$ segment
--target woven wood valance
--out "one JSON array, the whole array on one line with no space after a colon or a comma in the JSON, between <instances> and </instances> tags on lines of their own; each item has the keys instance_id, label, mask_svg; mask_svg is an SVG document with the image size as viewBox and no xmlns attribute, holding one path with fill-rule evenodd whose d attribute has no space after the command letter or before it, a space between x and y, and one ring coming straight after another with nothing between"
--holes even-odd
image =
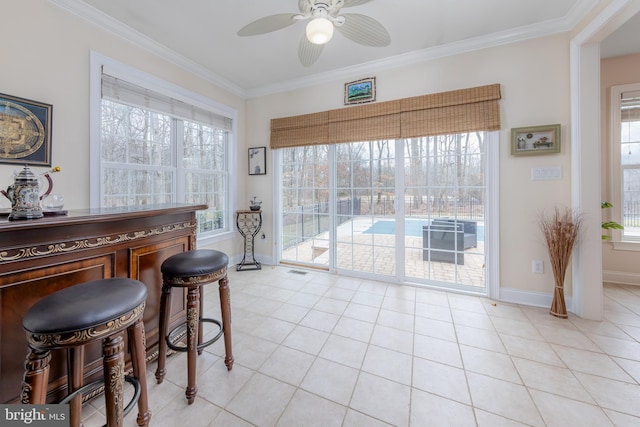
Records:
<instances>
[{"instance_id":1,"label":"woven wood valance","mask_svg":"<svg viewBox=\"0 0 640 427\"><path fill-rule=\"evenodd\" d=\"M281 148L310 145L317 145L326 144L328 140L328 111L323 112L276 119L272 119L271 124L271 148Z\"/></svg>"},{"instance_id":2,"label":"woven wood valance","mask_svg":"<svg viewBox=\"0 0 640 427\"><path fill-rule=\"evenodd\" d=\"M329 111L329 138L328 143L337 143L401 138L400 128L401 100L392 101L370 104L349 108L342 108Z\"/></svg>"},{"instance_id":3,"label":"woven wood valance","mask_svg":"<svg viewBox=\"0 0 640 427\"><path fill-rule=\"evenodd\" d=\"M283 118L271 119L271 148L277 148L362 141L416 137L500 129L500 116L499 101L501 97L499 84L483 86L358 106L331 110L323 112Z\"/></svg>"}]
</instances>

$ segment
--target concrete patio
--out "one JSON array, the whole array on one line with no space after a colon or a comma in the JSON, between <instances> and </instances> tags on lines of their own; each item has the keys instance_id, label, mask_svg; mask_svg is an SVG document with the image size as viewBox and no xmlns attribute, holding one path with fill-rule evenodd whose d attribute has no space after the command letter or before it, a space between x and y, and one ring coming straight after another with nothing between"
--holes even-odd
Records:
<instances>
[{"instance_id":1,"label":"concrete patio","mask_svg":"<svg viewBox=\"0 0 640 427\"><path fill-rule=\"evenodd\" d=\"M336 265L338 269L388 276L395 276L397 271L395 235L367 233L375 221L368 219L355 219L339 225L337 233ZM464 251L464 265L445 262L422 261L422 237L406 236L404 240L405 256L405 281L410 282L414 281L419 282L432 281L452 283L485 288L485 268L484 241L479 239L477 248L471 248ZM282 251L282 260L329 267L328 233L326 232Z\"/></svg>"}]
</instances>

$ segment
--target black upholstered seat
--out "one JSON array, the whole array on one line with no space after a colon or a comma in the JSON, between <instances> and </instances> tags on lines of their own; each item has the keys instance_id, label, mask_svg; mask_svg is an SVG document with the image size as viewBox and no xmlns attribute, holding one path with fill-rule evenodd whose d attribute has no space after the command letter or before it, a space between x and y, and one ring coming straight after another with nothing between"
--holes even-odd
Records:
<instances>
[{"instance_id":1,"label":"black upholstered seat","mask_svg":"<svg viewBox=\"0 0 640 427\"><path fill-rule=\"evenodd\" d=\"M161 266L161 272L165 275L173 277L188 277L208 275L216 272L222 269L226 269L229 261L228 256L224 253L219 251L207 249L198 249L198 250L179 253L170 257L163 262Z\"/></svg>"},{"instance_id":2,"label":"black upholstered seat","mask_svg":"<svg viewBox=\"0 0 640 427\"><path fill-rule=\"evenodd\" d=\"M66 288L47 296L33 305L23 319L23 326L26 331L39 334L73 332L101 325L110 320L119 318L123 314L129 313L145 301L147 296L147 290L144 284L138 281L124 278L112 278L93 281Z\"/></svg>"},{"instance_id":3,"label":"black upholstered seat","mask_svg":"<svg viewBox=\"0 0 640 427\"><path fill-rule=\"evenodd\" d=\"M50 294L34 304L23 317L23 326L29 346L22 386L21 401L26 404L45 404L47 399L48 382L52 349L66 349L68 374L67 379L68 396L60 403L70 403L70 425L79 427L84 393L93 394L96 389L96 382L84 384L84 345L102 340L104 391L107 426L122 426L124 416L137 401L139 413L136 420L139 426L148 426L152 412L148 409L148 395L146 383L145 341L143 315L146 304L147 288L142 282L127 278L107 278L71 286ZM122 335L125 330L128 336L133 376L125 375L125 342ZM134 385L135 393L128 405L123 409L123 386L124 380Z\"/></svg>"},{"instance_id":4,"label":"black upholstered seat","mask_svg":"<svg viewBox=\"0 0 640 427\"><path fill-rule=\"evenodd\" d=\"M162 383L166 373L165 365L167 352L167 347L173 350L187 353L187 385L185 392L188 403L192 404L197 393L196 374L196 358L204 348L212 344L224 334L225 350L225 364L228 370L232 370L233 360L231 344L231 323L229 289L227 275L228 257L225 253L210 249L194 249L194 250L178 253L167 258L161 265L163 284L160 304L159 343L159 352L156 376L158 384ZM221 314L221 321L211 318L203 317L203 286L215 282L219 283ZM169 330L171 307L171 291L174 286L186 291L187 317L185 322ZM207 341L203 342L203 323L212 323L220 327L217 335ZM183 331L186 336L186 342L183 346L177 342Z\"/></svg>"}]
</instances>

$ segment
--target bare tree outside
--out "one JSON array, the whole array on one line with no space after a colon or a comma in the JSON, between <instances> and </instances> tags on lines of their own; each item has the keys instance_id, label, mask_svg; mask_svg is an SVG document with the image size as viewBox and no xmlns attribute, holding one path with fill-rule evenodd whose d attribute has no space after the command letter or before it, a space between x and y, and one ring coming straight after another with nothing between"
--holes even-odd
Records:
<instances>
[{"instance_id":1,"label":"bare tree outside","mask_svg":"<svg viewBox=\"0 0 640 427\"><path fill-rule=\"evenodd\" d=\"M343 255L343 260L337 262L339 267L372 273L390 271L382 274L394 274L395 261L389 262L384 254L394 254L396 244L393 238L394 229L377 235L374 224L394 223L397 217L396 207L402 204L405 222L412 219L426 221L443 218L484 222L485 171L484 132L463 134L432 136L402 140L400 145L394 140L367 141L322 146L289 148L282 151L283 256L293 256L295 261L327 264L326 249L322 250L321 244L329 245L328 215L333 208L336 231L335 251ZM404 244L408 247L415 246L416 252L421 252L423 243L421 236L413 234L412 240ZM396 181L398 167L402 168L403 183L400 187ZM474 249L479 264L483 265L484 254ZM334 189L329 188L330 173L334 174ZM334 164L329 164L329 154L332 149ZM475 279L475 285L483 285L481 278ZM425 264L418 254L416 264ZM334 200L335 206L328 207L329 199ZM404 188L404 194L398 194L398 187ZM396 153L396 147L402 146L402 152ZM407 237L412 233L405 229Z\"/></svg>"},{"instance_id":2,"label":"bare tree outside","mask_svg":"<svg viewBox=\"0 0 640 427\"><path fill-rule=\"evenodd\" d=\"M208 209L197 212L198 232L207 232L228 227L226 215L228 185L227 168L227 150L228 132L205 125L175 118L139 107L131 106L102 99L101 119L102 207L116 207L159 204L175 202L206 204ZM174 193L179 172L184 186ZM176 138L180 138L182 151L175 156L177 143ZM178 200L178 194L182 195L182 199Z\"/></svg>"},{"instance_id":3,"label":"bare tree outside","mask_svg":"<svg viewBox=\"0 0 640 427\"><path fill-rule=\"evenodd\" d=\"M640 234L640 98L636 92L624 93L620 105L621 109L620 114L621 119L620 126L620 143L622 178L622 222L625 237L638 238Z\"/></svg>"}]
</instances>

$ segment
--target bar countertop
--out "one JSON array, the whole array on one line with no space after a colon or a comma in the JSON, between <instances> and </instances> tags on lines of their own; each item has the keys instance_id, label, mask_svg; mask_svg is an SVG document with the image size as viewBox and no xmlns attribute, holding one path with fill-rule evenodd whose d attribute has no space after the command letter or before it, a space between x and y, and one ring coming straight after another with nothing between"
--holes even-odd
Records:
<instances>
[{"instance_id":1,"label":"bar countertop","mask_svg":"<svg viewBox=\"0 0 640 427\"><path fill-rule=\"evenodd\" d=\"M123 217L132 218L142 218L151 215L159 215L164 211L173 213L188 212L206 209L206 205L183 204L176 203L170 204L145 205L114 208L101 208L68 210L66 215L46 215L42 218L26 220L19 220L11 221L7 219L11 209L4 209L0 210L0 233L6 230L12 230L42 228L63 223L69 225L84 223L88 221L95 222L109 222Z\"/></svg>"}]
</instances>

